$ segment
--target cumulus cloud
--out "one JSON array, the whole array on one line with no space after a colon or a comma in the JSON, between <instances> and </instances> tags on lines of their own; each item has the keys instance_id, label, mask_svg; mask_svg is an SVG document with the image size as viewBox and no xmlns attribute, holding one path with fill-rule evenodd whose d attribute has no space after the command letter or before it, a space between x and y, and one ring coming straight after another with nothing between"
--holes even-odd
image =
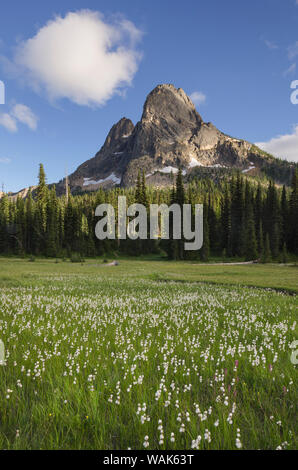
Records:
<instances>
[{"instance_id":1,"label":"cumulus cloud","mask_svg":"<svg viewBox=\"0 0 298 470\"><path fill-rule=\"evenodd\" d=\"M99 12L87 10L82 10L75 12L70 12L64 17L57 16L40 29L35 36L21 43L17 48L13 63L26 75L28 81L34 89L44 89L51 100L66 98L80 105L101 106L115 94L120 93L123 88L131 84L138 67L141 56L137 46L142 36L141 31L131 22L122 18L114 19L113 23L108 23Z\"/></svg>"},{"instance_id":2,"label":"cumulus cloud","mask_svg":"<svg viewBox=\"0 0 298 470\"><path fill-rule=\"evenodd\" d=\"M29 107L25 105L21 104L16 104L13 108L11 112L11 115L16 119L26 125L32 130L36 130L37 126L37 117Z\"/></svg>"},{"instance_id":3,"label":"cumulus cloud","mask_svg":"<svg viewBox=\"0 0 298 470\"><path fill-rule=\"evenodd\" d=\"M292 133L287 135L280 135L271 139L267 142L261 142L255 144L265 151L277 157L290 161L294 162L298 162L298 124L294 128Z\"/></svg>"},{"instance_id":4,"label":"cumulus cloud","mask_svg":"<svg viewBox=\"0 0 298 470\"><path fill-rule=\"evenodd\" d=\"M193 102L194 104L199 105L200 105L206 102L206 96L203 92L197 91L195 91L190 94L190 98Z\"/></svg>"},{"instance_id":5,"label":"cumulus cloud","mask_svg":"<svg viewBox=\"0 0 298 470\"><path fill-rule=\"evenodd\" d=\"M18 121L28 126L32 130L36 130L37 126L38 118L29 107L23 104L15 104L9 113L0 113L0 126L2 126L11 132L17 132L18 128Z\"/></svg>"},{"instance_id":6,"label":"cumulus cloud","mask_svg":"<svg viewBox=\"0 0 298 470\"><path fill-rule=\"evenodd\" d=\"M17 124L16 119L15 119L8 113L4 113L0 114L0 126L2 126L11 132L17 132Z\"/></svg>"}]
</instances>

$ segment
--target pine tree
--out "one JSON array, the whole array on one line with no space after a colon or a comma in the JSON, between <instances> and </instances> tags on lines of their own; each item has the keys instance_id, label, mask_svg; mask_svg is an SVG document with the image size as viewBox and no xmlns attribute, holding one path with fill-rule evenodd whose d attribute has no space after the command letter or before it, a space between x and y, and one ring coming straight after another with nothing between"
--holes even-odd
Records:
<instances>
[{"instance_id":1,"label":"pine tree","mask_svg":"<svg viewBox=\"0 0 298 470\"><path fill-rule=\"evenodd\" d=\"M202 261L206 262L209 260L210 250L209 228L208 222L207 211L204 210L203 223L203 245L201 249L201 257ZM205 210L205 205L204 208Z\"/></svg>"},{"instance_id":2,"label":"pine tree","mask_svg":"<svg viewBox=\"0 0 298 470\"><path fill-rule=\"evenodd\" d=\"M230 197L227 185L226 184L223 196L221 200L221 222L220 220L221 226L221 248L226 250L226 254L230 257L232 253L231 238L231 204Z\"/></svg>"},{"instance_id":3,"label":"pine tree","mask_svg":"<svg viewBox=\"0 0 298 470\"><path fill-rule=\"evenodd\" d=\"M261 220L259 228L258 243L258 250L260 257L262 257L264 253L264 244L263 227L262 222Z\"/></svg>"},{"instance_id":4,"label":"pine tree","mask_svg":"<svg viewBox=\"0 0 298 470\"><path fill-rule=\"evenodd\" d=\"M9 239L8 228L10 221L9 200L7 194L6 195L5 193L0 202L0 252L3 253L8 253L9 251L10 246Z\"/></svg>"},{"instance_id":5,"label":"pine tree","mask_svg":"<svg viewBox=\"0 0 298 470\"><path fill-rule=\"evenodd\" d=\"M47 191L48 193L46 182L46 177L44 169L43 164L40 164L39 169L39 173L38 177L39 181L36 192L37 194L37 201L40 203L45 203L47 198Z\"/></svg>"},{"instance_id":6,"label":"pine tree","mask_svg":"<svg viewBox=\"0 0 298 470\"><path fill-rule=\"evenodd\" d=\"M34 211L34 202L33 200L31 188L29 188L27 198L26 197L25 210L26 217L25 226L25 249L27 253L32 254L33 254L34 250L34 239L35 239L33 231Z\"/></svg>"},{"instance_id":7,"label":"pine tree","mask_svg":"<svg viewBox=\"0 0 298 470\"><path fill-rule=\"evenodd\" d=\"M54 185L50 192L47 205L47 220L46 243L46 252L47 256L52 257L56 257L59 252L58 237L58 203L56 195L56 190Z\"/></svg>"},{"instance_id":8,"label":"pine tree","mask_svg":"<svg viewBox=\"0 0 298 470\"><path fill-rule=\"evenodd\" d=\"M216 251L220 242L218 240L218 227L217 229L218 222L215 210L214 209L214 203L211 197L210 193L209 192L208 198L207 217L209 229L210 251Z\"/></svg>"},{"instance_id":9,"label":"pine tree","mask_svg":"<svg viewBox=\"0 0 298 470\"><path fill-rule=\"evenodd\" d=\"M38 231L39 241L39 250L43 253L46 249L46 241L47 219L47 211L48 189L46 183L46 177L43 165L40 163L39 172L39 176L38 174L39 181L36 192L37 194L36 198L38 207L37 210L38 213L36 223L37 223L36 230Z\"/></svg>"},{"instance_id":10,"label":"pine tree","mask_svg":"<svg viewBox=\"0 0 298 470\"><path fill-rule=\"evenodd\" d=\"M284 243L282 248L281 261L282 263L286 264L288 261L288 257L286 243Z\"/></svg>"},{"instance_id":11,"label":"pine tree","mask_svg":"<svg viewBox=\"0 0 298 470\"><path fill-rule=\"evenodd\" d=\"M182 170L180 168L177 175L176 186L176 203L180 205L181 209L182 208L184 203L185 203L185 192L183 182Z\"/></svg>"},{"instance_id":12,"label":"pine tree","mask_svg":"<svg viewBox=\"0 0 298 470\"><path fill-rule=\"evenodd\" d=\"M254 201L253 202L255 219L256 235L258 241L258 245L259 251L260 253L260 241L262 238L262 246L263 244L263 233L261 238L260 234L262 223L262 214L263 210L262 193L261 185L259 182L258 185ZM262 230L263 231L263 227Z\"/></svg>"},{"instance_id":13,"label":"pine tree","mask_svg":"<svg viewBox=\"0 0 298 470\"><path fill-rule=\"evenodd\" d=\"M280 213L280 207L277 193L276 188L273 182L274 181L270 181L269 186L267 191L267 195L265 207L265 218L264 216L265 232L269 235L270 245L270 249L273 256L275 259L278 255L279 251L280 229L281 224Z\"/></svg>"},{"instance_id":14,"label":"pine tree","mask_svg":"<svg viewBox=\"0 0 298 470\"><path fill-rule=\"evenodd\" d=\"M243 179L238 171L236 181L232 177L231 186L231 221L232 243L232 254L234 255L243 256L245 230L244 223L244 206L243 183Z\"/></svg>"},{"instance_id":15,"label":"pine tree","mask_svg":"<svg viewBox=\"0 0 298 470\"><path fill-rule=\"evenodd\" d=\"M179 259L184 259L185 257L184 244L185 241L183 237L183 206L185 202L185 191L183 181L182 171L183 170L179 169L176 182L176 192L175 196L176 202L180 207L181 209L181 236L179 240L174 241L177 248L175 249L175 253L177 253L178 260ZM172 223L171 221L171 225L172 227Z\"/></svg>"},{"instance_id":16,"label":"pine tree","mask_svg":"<svg viewBox=\"0 0 298 470\"><path fill-rule=\"evenodd\" d=\"M141 203L146 207L148 206L147 191L146 184L146 180L144 170L143 170L142 174L141 191Z\"/></svg>"},{"instance_id":17,"label":"pine tree","mask_svg":"<svg viewBox=\"0 0 298 470\"><path fill-rule=\"evenodd\" d=\"M257 247L257 243L255 231L255 225L253 213L253 208L251 203L247 205L247 209L246 232L245 255L247 261L254 260L256 260L258 257Z\"/></svg>"},{"instance_id":18,"label":"pine tree","mask_svg":"<svg viewBox=\"0 0 298 470\"><path fill-rule=\"evenodd\" d=\"M270 245L269 234L267 233L266 237L265 246L262 258L261 257L261 262L263 263L267 263L271 262L271 256Z\"/></svg>"},{"instance_id":19,"label":"pine tree","mask_svg":"<svg viewBox=\"0 0 298 470\"><path fill-rule=\"evenodd\" d=\"M136 186L135 197L135 202L137 203L141 203L142 197L141 179L141 174L139 169L138 173Z\"/></svg>"},{"instance_id":20,"label":"pine tree","mask_svg":"<svg viewBox=\"0 0 298 470\"><path fill-rule=\"evenodd\" d=\"M279 254L280 236L280 227L278 222L275 222L275 223L272 228L271 235L271 250L273 258L277 259Z\"/></svg>"},{"instance_id":21,"label":"pine tree","mask_svg":"<svg viewBox=\"0 0 298 470\"><path fill-rule=\"evenodd\" d=\"M15 225L16 229L15 230L14 237L17 243L17 254L21 256L25 256L25 229L26 225L25 218L25 205L24 200L20 197L17 198L16 209L16 216Z\"/></svg>"},{"instance_id":22,"label":"pine tree","mask_svg":"<svg viewBox=\"0 0 298 470\"><path fill-rule=\"evenodd\" d=\"M285 185L283 185L281 200L281 224L280 241L280 245L282 248L284 244L288 242L288 231L289 211L286 189Z\"/></svg>"},{"instance_id":23,"label":"pine tree","mask_svg":"<svg viewBox=\"0 0 298 470\"><path fill-rule=\"evenodd\" d=\"M289 222L290 226L289 235L289 247L294 253L298 254L298 196L298 170L295 170L292 181L292 189L290 197L289 208Z\"/></svg>"}]
</instances>

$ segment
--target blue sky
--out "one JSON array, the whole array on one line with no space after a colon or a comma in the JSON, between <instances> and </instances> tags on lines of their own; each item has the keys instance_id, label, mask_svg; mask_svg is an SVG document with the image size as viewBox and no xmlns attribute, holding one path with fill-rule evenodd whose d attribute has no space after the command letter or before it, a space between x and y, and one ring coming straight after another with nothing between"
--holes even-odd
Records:
<instances>
[{"instance_id":1,"label":"blue sky","mask_svg":"<svg viewBox=\"0 0 298 470\"><path fill-rule=\"evenodd\" d=\"M1 5L0 20L0 78L6 85L6 103L0 105L0 184L4 182L6 191L14 191L37 183L38 163L43 162L49 182L57 181L64 176L66 167L70 173L80 164L93 156L101 146L111 126L123 116L130 117L135 124L140 118L145 97L158 83L172 83L194 97L198 110L205 121L212 121L221 131L259 144L278 155L298 160L298 107L291 103L291 83L298 78L298 0L253 0L249 1L223 0L150 0L100 0L78 1L54 0L50 2L10 0Z\"/></svg>"}]
</instances>

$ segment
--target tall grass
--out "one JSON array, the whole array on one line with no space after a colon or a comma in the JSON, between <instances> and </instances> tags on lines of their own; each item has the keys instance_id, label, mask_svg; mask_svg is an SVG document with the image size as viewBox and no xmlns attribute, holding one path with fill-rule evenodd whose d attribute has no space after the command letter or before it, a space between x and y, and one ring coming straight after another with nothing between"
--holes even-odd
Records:
<instances>
[{"instance_id":1,"label":"tall grass","mask_svg":"<svg viewBox=\"0 0 298 470\"><path fill-rule=\"evenodd\" d=\"M75 274L50 274L39 283L28 279L24 286L4 285L1 290L0 338L6 346L6 365L0 367L0 448L5 449L236 449L255 449L298 448L294 422L297 415L297 370L290 360L290 345L296 337L297 298L268 290L186 283L160 282L160 278L146 279L79 273Z\"/></svg>"}]
</instances>

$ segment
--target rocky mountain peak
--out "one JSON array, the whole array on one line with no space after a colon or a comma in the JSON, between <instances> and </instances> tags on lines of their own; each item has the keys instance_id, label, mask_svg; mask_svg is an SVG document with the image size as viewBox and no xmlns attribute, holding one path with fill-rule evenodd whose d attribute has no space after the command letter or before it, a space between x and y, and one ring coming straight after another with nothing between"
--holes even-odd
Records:
<instances>
[{"instance_id":1,"label":"rocky mountain peak","mask_svg":"<svg viewBox=\"0 0 298 470\"><path fill-rule=\"evenodd\" d=\"M155 122L159 125L163 120L169 123L173 122L179 124L186 122L194 125L198 125L203 122L201 117L197 112L194 105L190 99L181 88L176 89L172 84L164 84L159 85L150 92L145 102L143 110L142 122Z\"/></svg>"},{"instance_id":2,"label":"rocky mountain peak","mask_svg":"<svg viewBox=\"0 0 298 470\"><path fill-rule=\"evenodd\" d=\"M132 133L134 129L134 125L131 120L124 117L118 121L115 125L113 125L105 141L104 146L105 149L113 147L119 144L119 142L123 141L123 139L127 139Z\"/></svg>"},{"instance_id":3,"label":"rocky mountain peak","mask_svg":"<svg viewBox=\"0 0 298 470\"><path fill-rule=\"evenodd\" d=\"M93 158L84 162L69 178L71 191L96 190L100 187L108 188L116 185L129 186L136 184L138 170L144 170L148 184L160 186L172 184L172 176L181 168L187 181L194 175L213 174L228 172L235 169L252 176L266 174L271 175L277 173L279 168L277 160L270 156L266 155L250 143L244 140L231 137L221 132L211 123L205 123L190 99L181 88L176 88L170 84L162 84L154 88L148 95L143 108L142 119L134 126L131 120L124 117L112 127L103 145ZM280 182L289 182L293 164L285 163L284 173ZM56 187L59 192L65 191L65 184L62 180Z\"/></svg>"}]
</instances>

